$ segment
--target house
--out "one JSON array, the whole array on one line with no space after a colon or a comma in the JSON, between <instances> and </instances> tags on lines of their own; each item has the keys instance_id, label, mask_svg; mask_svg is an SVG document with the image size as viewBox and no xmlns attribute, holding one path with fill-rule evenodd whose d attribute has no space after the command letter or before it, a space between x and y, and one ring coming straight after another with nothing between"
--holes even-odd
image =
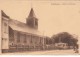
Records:
<instances>
[{"instance_id":1,"label":"house","mask_svg":"<svg viewBox=\"0 0 80 57\"><path fill-rule=\"evenodd\" d=\"M38 20L35 16L33 8L31 8L28 18L26 19L26 23L21 22L17 20L12 19L1 10L1 48L2 52L12 52L19 51L34 50L39 50L43 49L43 48L45 44L45 38L42 34L42 33L39 32L38 27Z\"/></svg>"}]
</instances>

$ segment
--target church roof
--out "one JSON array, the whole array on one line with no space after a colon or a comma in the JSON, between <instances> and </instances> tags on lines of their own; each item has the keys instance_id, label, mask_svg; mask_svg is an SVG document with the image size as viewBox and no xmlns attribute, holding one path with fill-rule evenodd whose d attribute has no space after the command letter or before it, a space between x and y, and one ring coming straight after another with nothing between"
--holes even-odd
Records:
<instances>
[{"instance_id":1,"label":"church roof","mask_svg":"<svg viewBox=\"0 0 80 57\"><path fill-rule=\"evenodd\" d=\"M39 33L41 32L37 30L29 27L27 24L16 20L10 19L9 22L9 26L14 30L24 32L34 34L42 36L41 35L43 34Z\"/></svg>"},{"instance_id":2,"label":"church roof","mask_svg":"<svg viewBox=\"0 0 80 57\"><path fill-rule=\"evenodd\" d=\"M30 27L25 23L12 19L8 16L2 11L1 10L2 17L5 17L9 19L8 22L9 22L9 26L14 30L27 33L36 34L34 35L39 35L40 37L43 36L41 32L36 29ZM31 16L33 16L34 12L32 8L29 15ZM32 12L32 15L31 14Z\"/></svg>"},{"instance_id":3,"label":"church roof","mask_svg":"<svg viewBox=\"0 0 80 57\"><path fill-rule=\"evenodd\" d=\"M1 10L2 17L3 16L7 18L11 18L5 14L3 10Z\"/></svg>"}]
</instances>

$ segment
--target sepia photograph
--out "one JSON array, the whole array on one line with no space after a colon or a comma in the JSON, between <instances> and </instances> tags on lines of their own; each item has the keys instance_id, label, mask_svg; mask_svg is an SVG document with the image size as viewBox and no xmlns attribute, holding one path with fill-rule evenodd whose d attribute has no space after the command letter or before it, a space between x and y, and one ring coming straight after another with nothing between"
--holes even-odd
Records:
<instances>
[{"instance_id":1,"label":"sepia photograph","mask_svg":"<svg viewBox=\"0 0 80 57\"><path fill-rule=\"evenodd\" d=\"M80 55L80 0L49 0L0 0L0 55Z\"/></svg>"}]
</instances>

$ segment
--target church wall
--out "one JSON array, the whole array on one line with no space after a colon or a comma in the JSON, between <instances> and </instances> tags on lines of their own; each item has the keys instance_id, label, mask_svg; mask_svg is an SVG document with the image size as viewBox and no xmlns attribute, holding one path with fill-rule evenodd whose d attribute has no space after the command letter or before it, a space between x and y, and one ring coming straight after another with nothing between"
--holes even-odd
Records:
<instances>
[{"instance_id":1,"label":"church wall","mask_svg":"<svg viewBox=\"0 0 80 57\"><path fill-rule=\"evenodd\" d=\"M35 49L39 48L43 46L43 38L39 36L27 33L18 31L14 31L14 43L13 43L17 49L19 48L23 48L24 49L25 48L31 50L31 49ZM21 35L18 35L19 34ZM26 38L25 39L25 37L26 37ZM18 41L19 41L19 42L18 43Z\"/></svg>"},{"instance_id":2,"label":"church wall","mask_svg":"<svg viewBox=\"0 0 80 57\"><path fill-rule=\"evenodd\" d=\"M14 32L10 26L9 27L9 44L10 46L14 46L14 39L15 41L14 36Z\"/></svg>"},{"instance_id":3,"label":"church wall","mask_svg":"<svg viewBox=\"0 0 80 57\"><path fill-rule=\"evenodd\" d=\"M18 32L14 31L14 43L16 46L17 42L17 33Z\"/></svg>"}]
</instances>

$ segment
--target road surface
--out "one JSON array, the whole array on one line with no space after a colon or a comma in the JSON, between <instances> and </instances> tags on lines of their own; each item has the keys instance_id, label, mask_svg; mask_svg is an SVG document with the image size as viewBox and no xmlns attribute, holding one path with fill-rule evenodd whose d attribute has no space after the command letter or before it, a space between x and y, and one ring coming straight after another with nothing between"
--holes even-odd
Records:
<instances>
[{"instance_id":1,"label":"road surface","mask_svg":"<svg viewBox=\"0 0 80 57\"><path fill-rule=\"evenodd\" d=\"M9 53L3 53L6 54L10 54L8 55L12 54L13 56L13 54L20 55L18 54L23 55L63 55L61 54L70 55L74 55L72 54L77 55L79 54L77 53L76 53L72 50L48 50L44 51L31 51L21 52Z\"/></svg>"}]
</instances>

